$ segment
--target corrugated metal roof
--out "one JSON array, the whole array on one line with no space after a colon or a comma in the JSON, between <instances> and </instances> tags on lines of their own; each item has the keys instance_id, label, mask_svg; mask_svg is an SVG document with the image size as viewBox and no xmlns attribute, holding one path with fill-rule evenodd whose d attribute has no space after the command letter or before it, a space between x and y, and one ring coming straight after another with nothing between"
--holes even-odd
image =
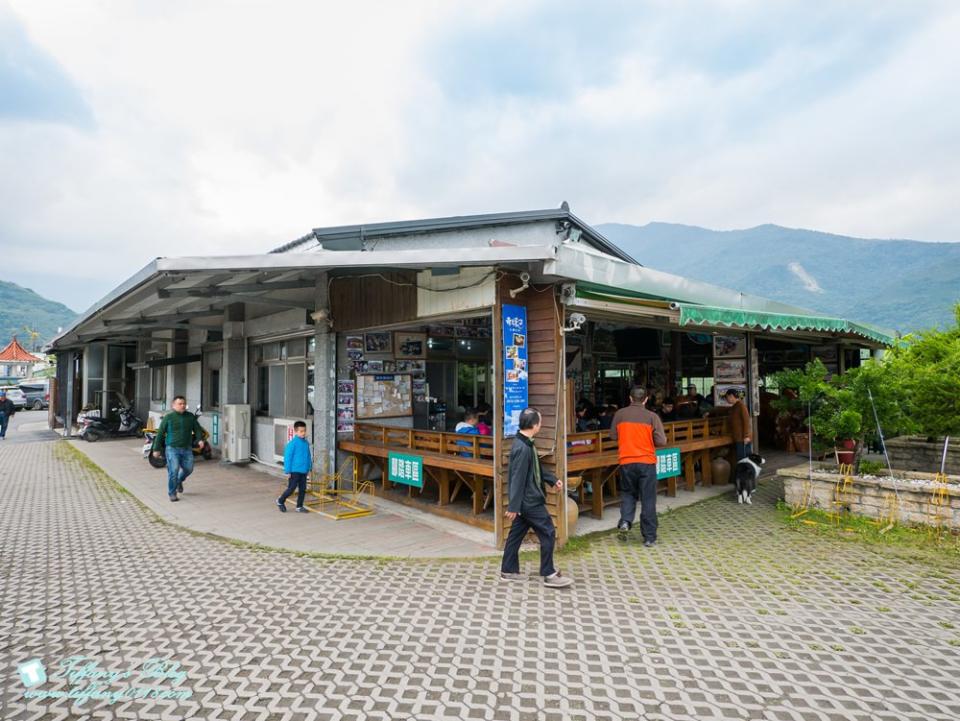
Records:
<instances>
[{"instance_id":1,"label":"corrugated metal roof","mask_svg":"<svg viewBox=\"0 0 960 721\"><path fill-rule=\"evenodd\" d=\"M594 246L626 262L639 265L637 261L609 240L598 231L580 219L565 204L559 208L512 212L458 216L320 228L314 229L312 233L274 249L272 253L288 252L311 241L322 242L326 240L370 239L421 233L426 233L520 224L544 221L568 221L582 232L582 238Z\"/></svg>"}]
</instances>

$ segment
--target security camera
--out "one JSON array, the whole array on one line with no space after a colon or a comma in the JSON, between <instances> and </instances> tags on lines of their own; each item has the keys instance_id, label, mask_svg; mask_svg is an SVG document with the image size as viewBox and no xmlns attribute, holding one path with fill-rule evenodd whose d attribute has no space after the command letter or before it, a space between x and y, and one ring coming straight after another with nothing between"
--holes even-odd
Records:
<instances>
[{"instance_id":1,"label":"security camera","mask_svg":"<svg viewBox=\"0 0 960 721\"><path fill-rule=\"evenodd\" d=\"M515 289L511 289L509 292L511 298L516 298L516 296L528 288L531 277L528 272L525 271L520 273L520 278L522 285Z\"/></svg>"},{"instance_id":2,"label":"security camera","mask_svg":"<svg viewBox=\"0 0 960 721\"><path fill-rule=\"evenodd\" d=\"M574 313L569 316L567 325L561 329L561 333L563 333L579 331L587 319L582 313Z\"/></svg>"}]
</instances>

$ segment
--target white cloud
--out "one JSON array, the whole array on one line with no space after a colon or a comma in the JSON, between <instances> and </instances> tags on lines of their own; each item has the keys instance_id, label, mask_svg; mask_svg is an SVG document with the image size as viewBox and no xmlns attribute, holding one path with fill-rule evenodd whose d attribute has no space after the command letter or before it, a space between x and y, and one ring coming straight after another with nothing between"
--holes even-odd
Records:
<instances>
[{"instance_id":1,"label":"white cloud","mask_svg":"<svg viewBox=\"0 0 960 721\"><path fill-rule=\"evenodd\" d=\"M958 75L960 16L948 5L930 5L930 14L899 23L897 4L868 3L837 17L826 11L795 30L789 21L812 14L745 2L701 8L663 4L644 7L633 21L607 6L564 18L561 36L552 4L503 2L470 7L440 2L396 3L106 2L69 5L18 0L10 5L36 46L55 58L79 90L95 119L92 130L47 122L0 124L0 230L7 264L29 264L38 250L57 250L57 267L33 284L38 292L82 307L156 256L263 251L322 225L552 206L566 198L580 216L592 222L665 220L725 228L771 222L859 235L960 239L954 207L960 182L954 78ZM516 49L517 55L493 72L486 65ZM475 72L482 83L456 85Z\"/></svg>"}]
</instances>

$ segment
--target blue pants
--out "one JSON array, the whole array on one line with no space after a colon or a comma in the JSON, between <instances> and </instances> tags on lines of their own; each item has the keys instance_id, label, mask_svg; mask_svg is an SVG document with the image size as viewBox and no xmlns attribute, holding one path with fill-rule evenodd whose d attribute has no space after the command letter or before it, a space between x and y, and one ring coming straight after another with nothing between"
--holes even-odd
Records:
<instances>
[{"instance_id":1,"label":"blue pants","mask_svg":"<svg viewBox=\"0 0 960 721\"><path fill-rule=\"evenodd\" d=\"M0 439L5 437L9 420L8 414L5 412L0 412Z\"/></svg>"},{"instance_id":2,"label":"blue pants","mask_svg":"<svg viewBox=\"0 0 960 721\"><path fill-rule=\"evenodd\" d=\"M193 472L194 464L194 458L192 448L183 449L179 448L166 447L165 454L167 463L168 477L168 495L174 495L177 491L177 487L181 483Z\"/></svg>"},{"instance_id":3,"label":"blue pants","mask_svg":"<svg viewBox=\"0 0 960 721\"><path fill-rule=\"evenodd\" d=\"M735 442L737 461L739 461L746 457L752 453L752 442Z\"/></svg>"},{"instance_id":4,"label":"blue pants","mask_svg":"<svg viewBox=\"0 0 960 721\"><path fill-rule=\"evenodd\" d=\"M621 521L627 521L632 527L638 501L641 507L640 516L640 522L642 535L645 541L656 541L657 535L658 521L656 511L656 499L657 491L656 464L636 463L628 463L620 466L621 515Z\"/></svg>"},{"instance_id":5,"label":"blue pants","mask_svg":"<svg viewBox=\"0 0 960 721\"><path fill-rule=\"evenodd\" d=\"M545 505L539 505L526 508L514 519L505 543L501 569L504 573L519 573L520 569L519 560L519 550L528 531L532 528L535 532L540 543L540 575L544 577L555 574L553 558L556 537L554 524Z\"/></svg>"}]
</instances>

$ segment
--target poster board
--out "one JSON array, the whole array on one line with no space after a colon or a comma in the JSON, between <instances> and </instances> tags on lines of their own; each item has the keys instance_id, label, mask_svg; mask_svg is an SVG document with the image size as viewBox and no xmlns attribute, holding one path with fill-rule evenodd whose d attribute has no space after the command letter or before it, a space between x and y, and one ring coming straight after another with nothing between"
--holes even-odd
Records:
<instances>
[{"instance_id":1,"label":"poster board","mask_svg":"<svg viewBox=\"0 0 960 721\"><path fill-rule=\"evenodd\" d=\"M413 412L412 377L410 374L358 374L356 381L356 403L355 418L360 419L372 419L411 416Z\"/></svg>"},{"instance_id":2,"label":"poster board","mask_svg":"<svg viewBox=\"0 0 960 721\"><path fill-rule=\"evenodd\" d=\"M526 306L504 305L502 309L503 357L504 370L503 392L504 436L512 436L518 432L520 414L528 405L528 372L527 323Z\"/></svg>"}]
</instances>

